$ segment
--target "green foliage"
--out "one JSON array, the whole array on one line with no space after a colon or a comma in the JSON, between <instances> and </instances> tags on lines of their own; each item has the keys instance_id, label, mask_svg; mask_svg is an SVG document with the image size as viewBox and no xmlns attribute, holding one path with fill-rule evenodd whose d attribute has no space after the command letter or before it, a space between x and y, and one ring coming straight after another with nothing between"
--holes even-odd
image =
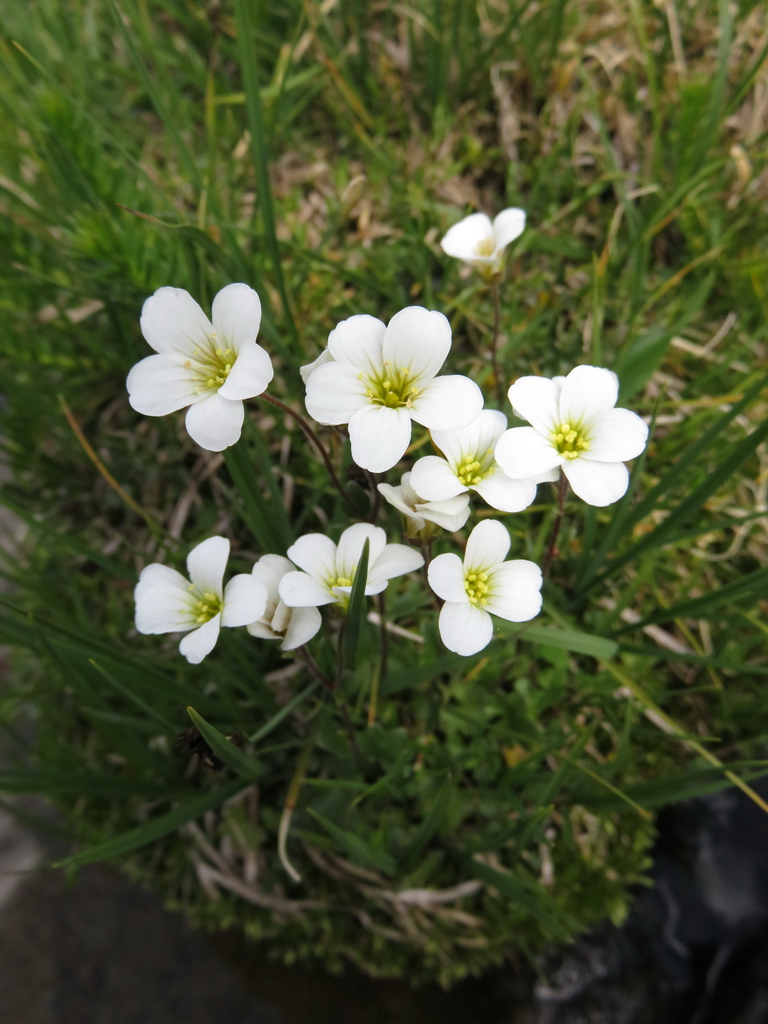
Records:
<instances>
[{"instance_id":1,"label":"green foliage","mask_svg":"<svg viewBox=\"0 0 768 1024\"><path fill-rule=\"evenodd\" d=\"M766 341L765 135L751 113L765 76L764 16L754 4L622 5L431 3L392 5L298 3L38 0L34 10L6 3L0 45L0 302L7 323L1 342L7 538L1 549L0 643L15 650L0 716L9 765L0 774L3 793L46 792L67 814L78 850L63 863L73 867L112 856L207 928L237 926L287 960L310 956L337 970L348 960L375 974L447 983L627 912L630 888L645 877L655 808L764 774L766 759ZM439 237L471 207L494 212L516 204L528 210L528 228L511 249L502 293L500 362L506 380L531 372L553 376L582 361L616 369L624 403L653 418L652 438L623 501L600 510L569 500L539 620L522 626L501 623L491 646L470 659L444 651L423 579L397 580L375 610L399 631L383 630L356 577L343 632L331 614L311 646L314 675L300 656L231 629L202 666L188 666L167 637L140 637L132 629L132 590L141 567L157 560L178 567L193 544L217 532L231 537L238 571L312 530L336 538L351 519L296 422L258 400L248 404L244 438L222 457L196 449L175 417L139 418L125 401L125 373L148 352L137 327L142 301L162 284L186 288L206 307L221 286L239 279L258 289L264 304L263 339L276 367L274 393L298 412L304 399L297 365L315 359L338 321L364 311L385 319L412 302L444 310L453 325L452 367L493 392L487 337L494 320L492 297L439 251ZM506 518L514 556L541 560L556 512L555 498L544 486L530 511ZM331 430L322 433L349 499L363 519L377 508L375 495ZM390 540L402 539L393 509L378 512ZM69 408L93 450L86 453L63 412ZM618 50L603 60L607 16ZM414 451L426 454L426 433L414 433ZM284 852L302 880L286 873Z\"/></svg>"}]
</instances>

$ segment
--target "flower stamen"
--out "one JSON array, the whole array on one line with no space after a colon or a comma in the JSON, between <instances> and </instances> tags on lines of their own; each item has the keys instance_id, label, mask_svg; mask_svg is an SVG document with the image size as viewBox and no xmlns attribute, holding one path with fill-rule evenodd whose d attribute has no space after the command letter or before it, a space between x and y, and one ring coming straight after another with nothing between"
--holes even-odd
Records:
<instances>
[{"instance_id":1,"label":"flower stamen","mask_svg":"<svg viewBox=\"0 0 768 1024\"><path fill-rule=\"evenodd\" d=\"M464 585L469 601L474 605L479 605L481 608L487 604L489 594L488 575L486 572L470 572L465 576Z\"/></svg>"},{"instance_id":2,"label":"flower stamen","mask_svg":"<svg viewBox=\"0 0 768 1024\"><path fill-rule=\"evenodd\" d=\"M570 422L563 422L552 432L552 443L560 455L569 460L578 459L589 447L589 442L587 437L580 426L574 427Z\"/></svg>"}]
</instances>

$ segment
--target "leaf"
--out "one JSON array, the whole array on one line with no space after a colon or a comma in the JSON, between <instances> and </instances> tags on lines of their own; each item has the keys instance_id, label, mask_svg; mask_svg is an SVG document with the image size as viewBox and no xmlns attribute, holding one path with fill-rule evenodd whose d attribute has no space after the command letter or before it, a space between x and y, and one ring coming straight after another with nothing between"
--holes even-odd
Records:
<instances>
[{"instance_id":1,"label":"leaf","mask_svg":"<svg viewBox=\"0 0 768 1024\"><path fill-rule=\"evenodd\" d=\"M247 783L241 778L187 801L177 808L130 830L58 862L54 866L67 868L80 866L120 856L153 842L179 829L188 822L198 818L208 810L217 807L243 789Z\"/></svg>"},{"instance_id":2,"label":"leaf","mask_svg":"<svg viewBox=\"0 0 768 1024\"><path fill-rule=\"evenodd\" d=\"M187 711L192 721L217 757L229 767L243 778L252 780L265 772L265 768L260 762L244 753L191 707L187 707Z\"/></svg>"},{"instance_id":3,"label":"leaf","mask_svg":"<svg viewBox=\"0 0 768 1024\"><path fill-rule=\"evenodd\" d=\"M365 600L365 590L368 579L368 568L370 545L369 541L366 537L354 576L351 591L344 632L344 656L345 668L353 674L356 668L358 650Z\"/></svg>"},{"instance_id":4,"label":"leaf","mask_svg":"<svg viewBox=\"0 0 768 1024\"><path fill-rule=\"evenodd\" d=\"M308 812L326 831L333 838L342 845L353 859L381 871L391 876L396 874L396 864L391 855L384 850L374 848L367 843L357 834L346 831L328 820L312 808L307 808Z\"/></svg>"}]
</instances>

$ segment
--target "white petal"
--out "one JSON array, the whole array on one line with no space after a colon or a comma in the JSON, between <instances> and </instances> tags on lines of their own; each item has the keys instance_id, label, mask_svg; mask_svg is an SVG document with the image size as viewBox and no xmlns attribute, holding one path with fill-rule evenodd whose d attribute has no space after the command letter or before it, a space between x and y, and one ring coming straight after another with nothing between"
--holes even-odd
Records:
<instances>
[{"instance_id":1,"label":"white petal","mask_svg":"<svg viewBox=\"0 0 768 1024\"><path fill-rule=\"evenodd\" d=\"M383 340L383 358L394 368L405 371L418 382L428 382L439 372L450 350L452 337L450 323L442 313L428 310L419 306L410 306L396 313L389 322Z\"/></svg>"},{"instance_id":2,"label":"white petal","mask_svg":"<svg viewBox=\"0 0 768 1024\"><path fill-rule=\"evenodd\" d=\"M261 321L262 308L258 294L245 283L233 283L220 290L214 298L212 306L212 322L219 339L224 342L223 348L232 347L237 354L245 344L255 343Z\"/></svg>"},{"instance_id":3,"label":"white petal","mask_svg":"<svg viewBox=\"0 0 768 1024\"><path fill-rule=\"evenodd\" d=\"M507 529L500 521L491 519L481 521L473 530L468 539L464 559L465 572L478 571L486 571L504 561L510 546L510 537Z\"/></svg>"},{"instance_id":4,"label":"white petal","mask_svg":"<svg viewBox=\"0 0 768 1024\"><path fill-rule=\"evenodd\" d=\"M386 501L400 512L412 526L410 528L419 532L425 525L425 519L404 501L404 489L402 485L398 487L394 487L385 483L379 483L377 488Z\"/></svg>"},{"instance_id":5,"label":"white petal","mask_svg":"<svg viewBox=\"0 0 768 1024\"><path fill-rule=\"evenodd\" d=\"M336 568L337 576L352 579L361 556L365 540L369 540L369 556L368 563L369 571L386 546L386 535L384 529L365 523L358 523L346 529L342 534L339 540L336 557Z\"/></svg>"},{"instance_id":6,"label":"white petal","mask_svg":"<svg viewBox=\"0 0 768 1024\"><path fill-rule=\"evenodd\" d=\"M269 624L262 620L260 620L246 625L247 632L251 635L260 639L279 639L279 634L276 633Z\"/></svg>"},{"instance_id":7,"label":"white petal","mask_svg":"<svg viewBox=\"0 0 768 1024\"><path fill-rule=\"evenodd\" d=\"M199 664L214 648L220 632L220 615L216 615L197 629L185 636L181 642L179 648L180 653L185 657L190 664Z\"/></svg>"},{"instance_id":8,"label":"white petal","mask_svg":"<svg viewBox=\"0 0 768 1024\"><path fill-rule=\"evenodd\" d=\"M347 424L356 411L369 406L366 386L359 377L359 372L351 364L332 361L316 368L307 381L307 391L305 401L308 414L320 424Z\"/></svg>"},{"instance_id":9,"label":"white petal","mask_svg":"<svg viewBox=\"0 0 768 1024\"><path fill-rule=\"evenodd\" d=\"M548 472L561 464L563 460L550 441L539 433L532 427L509 428L500 438L495 448L495 457L503 472L515 479L529 479Z\"/></svg>"},{"instance_id":10,"label":"white petal","mask_svg":"<svg viewBox=\"0 0 768 1024\"><path fill-rule=\"evenodd\" d=\"M454 497L466 491L466 487L459 479L447 461L436 456L425 456L415 463L411 472L411 484L421 498L431 501L439 501Z\"/></svg>"},{"instance_id":11,"label":"white petal","mask_svg":"<svg viewBox=\"0 0 768 1024\"><path fill-rule=\"evenodd\" d=\"M218 390L219 396L231 400L240 400L255 397L263 393L274 376L274 372L270 356L261 346L251 341L245 341L238 352L237 357L224 383Z\"/></svg>"},{"instance_id":12,"label":"white petal","mask_svg":"<svg viewBox=\"0 0 768 1024\"><path fill-rule=\"evenodd\" d=\"M618 396L619 383L616 374L607 369L583 365L575 368L567 375L560 394L559 408L561 422L575 426L581 424L588 426L596 422L604 412L614 407Z\"/></svg>"},{"instance_id":13,"label":"white petal","mask_svg":"<svg viewBox=\"0 0 768 1024\"><path fill-rule=\"evenodd\" d=\"M525 227L526 219L525 211L518 208L509 208L502 211L493 219L493 232L497 252L503 249L522 234Z\"/></svg>"},{"instance_id":14,"label":"white petal","mask_svg":"<svg viewBox=\"0 0 768 1024\"><path fill-rule=\"evenodd\" d=\"M418 503L416 509L424 518L450 532L454 532L461 529L465 525L470 513L469 495L465 493L443 501Z\"/></svg>"},{"instance_id":15,"label":"white petal","mask_svg":"<svg viewBox=\"0 0 768 1024\"><path fill-rule=\"evenodd\" d=\"M648 435L648 428L641 418L631 411L619 408L607 410L589 430L588 448L582 456L588 461L613 462L624 462L637 457L645 448Z\"/></svg>"},{"instance_id":16,"label":"white petal","mask_svg":"<svg viewBox=\"0 0 768 1024\"><path fill-rule=\"evenodd\" d=\"M531 479L513 479L507 475L498 467L495 472L490 474L472 488L480 495L487 504L498 510L511 513L519 512L528 507L535 500L537 487L535 482Z\"/></svg>"},{"instance_id":17,"label":"white petal","mask_svg":"<svg viewBox=\"0 0 768 1024\"><path fill-rule=\"evenodd\" d=\"M428 382L413 403L410 412L412 419L430 429L441 430L454 430L468 426L476 419L483 407L483 396L478 386L468 377L461 375L448 375L435 378Z\"/></svg>"},{"instance_id":18,"label":"white petal","mask_svg":"<svg viewBox=\"0 0 768 1024\"><path fill-rule=\"evenodd\" d=\"M224 591L222 615L222 626L229 627L244 626L261 618L266 609L268 594L267 588L250 574L240 574L233 577L228 583Z\"/></svg>"},{"instance_id":19,"label":"white petal","mask_svg":"<svg viewBox=\"0 0 768 1024\"><path fill-rule=\"evenodd\" d=\"M279 555L271 554L262 555L252 568L252 576L265 586L271 599L277 602L279 580L288 572L293 571L294 566L289 559Z\"/></svg>"},{"instance_id":20,"label":"white petal","mask_svg":"<svg viewBox=\"0 0 768 1024\"><path fill-rule=\"evenodd\" d=\"M490 219L485 213L475 213L466 217L451 227L441 241L441 247L447 255L470 262L476 258L478 246L483 242L494 241L494 230Z\"/></svg>"},{"instance_id":21,"label":"white petal","mask_svg":"<svg viewBox=\"0 0 768 1024\"><path fill-rule=\"evenodd\" d=\"M542 572L536 564L527 560L512 560L496 567L489 580L489 597L485 608L488 612L510 621L517 622L529 621L539 613L542 603L541 591L542 581Z\"/></svg>"},{"instance_id":22,"label":"white petal","mask_svg":"<svg viewBox=\"0 0 768 1024\"><path fill-rule=\"evenodd\" d=\"M152 355L143 359L130 370L126 383L130 405L140 414L152 416L162 416L178 410L198 401L198 396L195 392L195 381L177 357L170 355Z\"/></svg>"},{"instance_id":23,"label":"white petal","mask_svg":"<svg viewBox=\"0 0 768 1024\"><path fill-rule=\"evenodd\" d=\"M155 351L161 353L179 353L186 357L193 355L197 346L206 346L214 328L201 308L188 292L180 288L164 287L157 290L143 305L140 323L143 336Z\"/></svg>"},{"instance_id":24,"label":"white petal","mask_svg":"<svg viewBox=\"0 0 768 1024\"><path fill-rule=\"evenodd\" d=\"M493 624L490 614L469 603L449 603L444 604L439 617L439 628L442 641L449 650L463 656L471 656L486 647L493 637Z\"/></svg>"},{"instance_id":25,"label":"white petal","mask_svg":"<svg viewBox=\"0 0 768 1024\"><path fill-rule=\"evenodd\" d=\"M557 482L560 477L560 465L558 462L558 465L550 470L546 471L542 473L538 473L533 476L533 482L537 484L548 482Z\"/></svg>"},{"instance_id":26,"label":"white petal","mask_svg":"<svg viewBox=\"0 0 768 1024\"><path fill-rule=\"evenodd\" d=\"M623 462L613 463L590 461L582 458L565 462L562 468L575 494L590 505L604 507L620 499L627 491L629 480L628 470Z\"/></svg>"},{"instance_id":27,"label":"white petal","mask_svg":"<svg viewBox=\"0 0 768 1024\"><path fill-rule=\"evenodd\" d=\"M210 451L219 452L236 443L240 438L244 416L243 402L226 399L218 393L214 393L188 408L185 420L186 429L191 437L200 447Z\"/></svg>"},{"instance_id":28,"label":"white petal","mask_svg":"<svg viewBox=\"0 0 768 1024\"><path fill-rule=\"evenodd\" d=\"M288 608L282 600L278 600L271 622L271 627L276 633L283 634L288 627L291 617L293 613L293 609Z\"/></svg>"},{"instance_id":29,"label":"white petal","mask_svg":"<svg viewBox=\"0 0 768 1024\"><path fill-rule=\"evenodd\" d=\"M180 573L170 567L157 563L153 563L142 570L134 592L136 606L135 615L136 629L143 634L154 634L190 630L196 626L196 614L192 607L193 600L190 594L189 583Z\"/></svg>"},{"instance_id":30,"label":"white petal","mask_svg":"<svg viewBox=\"0 0 768 1024\"><path fill-rule=\"evenodd\" d=\"M323 534L306 534L298 539L288 550L288 557L298 567L320 582L325 583L331 579L335 579L338 574L336 570L336 546L330 538Z\"/></svg>"},{"instance_id":31,"label":"white petal","mask_svg":"<svg viewBox=\"0 0 768 1024\"><path fill-rule=\"evenodd\" d=\"M382 346L386 328L383 322L372 316L365 314L358 314L343 321L329 334L328 349L332 358L352 365L357 372L362 371L367 374L376 376L382 371Z\"/></svg>"},{"instance_id":32,"label":"white petal","mask_svg":"<svg viewBox=\"0 0 768 1024\"><path fill-rule=\"evenodd\" d=\"M303 383L306 385L311 374L319 366L325 363L333 361L333 356L326 347L315 360L300 367L300 373Z\"/></svg>"},{"instance_id":33,"label":"white petal","mask_svg":"<svg viewBox=\"0 0 768 1024\"><path fill-rule=\"evenodd\" d=\"M560 422L560 408L559 404L560 390L556 383L548 378L532 376L519 378L508 390L508 396L516 416L529 422L534 429L541 434L549 437Z\"/></svg>"},{"instance_id":34,"label":"white petal","mask_svg":"<svg viewBox=\"0 0 768 1024\"><path fill-rule=\"evenodd\" d=\"M316 606L333 603L337 600L336 596L329 587L303 572L289 572L281 580L279 586L280 599L290 608Z\"/></svg>"},{"instance_id":35,"label":"white petal","mask_svg":"<svg viewBox=\"0 0 768 1024\"><path fill-rule=\"evenodd\" d=\"M428 580L430 586L437 596L446 601L462 603L469 603L464 583L464 569L462 561L458 555L452 552L439 555L432 559L428 567Z\"/></svg>"},{"instance_id":36,"label":"white petal","mask_svg":"<svg viewBox=\"0 0 768 1024\"><path fill-rule=\"evenodd\" d=\"M387 544L383 551L371 565L368 577L370 584L376 586L381 582L417 570L423 566L424 560L421 554L413 548L402 544Z\"/></svg>"},{"instance_id":37,"label":"white petal","mask_svg":"<svg viewBox=\"0 0 768 1024\"><path fill-rule=\"evenodd\" d=\"M214 536L199 544L189 552L187 559L187 568L191 582L203 593L211 593L221 598L223 594L223 578L230 550L230 541L222 536Z\"/></svg>"},{"instance_id":38,"label":"white petal","mask_svg":"<svg viewBox=\"0 0 768 1024\"><path fill-rule=\"evenodd\" d=\"M285 638L281 645L281 650L286 651L293 650L305 644L316 635L322 624L322 615L316 607L294 608L285 634Z\"/></svg>"},{"instance_id":39,"label":"white petal","mask_svg":"<svg viewBox=\"0 0 768 1024\"><path fill-rule=\"evenodd\" d=\"M433 442L443 453L451 466L455 468L470 454L474 457L485 455L488 451L492 452L498 439L507 428L507 417L497 410L482 410L473 422L460 430L432 430L431 434Z\"/></svg>"},{"instance_id":40,"label":"white petal","mask_svg":"<svg viewBox=\"0 0 768 1024\"><path fill-rule=\"evenodd\" d=\"M393 409L381 406L368 405L355 413L349 421L349 429L352 458L357 465L374 473L384 472L392 468L403 456L410 442L412 429L410 416L404 408ZM309 380L311 384L323 367Z\"/></svg>"}]
</instances>

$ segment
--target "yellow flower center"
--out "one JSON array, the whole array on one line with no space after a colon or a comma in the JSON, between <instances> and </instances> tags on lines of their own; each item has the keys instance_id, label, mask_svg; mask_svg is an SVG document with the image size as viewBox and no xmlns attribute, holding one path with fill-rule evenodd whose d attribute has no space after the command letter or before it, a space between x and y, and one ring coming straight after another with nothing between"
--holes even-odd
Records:
<instances>
[{"instance_id":1,"label":"yellow flower center","mask_svg":"<svg viewBox=\"0 0 768 1024\"><path fill-rule=\"evenodd\" d=\"M464 487L471 487L482 481L489 473L493 467L494 459L494 448L488 448L485 453L473 453L465 456L455 468L456 475Z\"/></svg>"},{"instance_id":2,"label":"yellow flower center","mask_svg":"<svg viewBox=\"0 0 768 1024\"><path fill-rule=\"evenodd\" d=\"M470 602L481 607L485 606L489 595L488 574L484 572L470 572L465 577L464 582L465 590Z\"/></svg>"},{"instance_id":3,"label":"yellow flower center","mask_svg":"<svg viewBox=\"0 0 768 1024\"><path fill-rule=\"evenodd\" d=\"M493 255L495 248L495 242L493 237L483 239L477 243L475 250L476 257L489 257Z\"/></svg>"},{"instance_id":4,"label":"yellow flower center","mask_svg":"<svg viewBox=\"0 0 768 1024\"><path fill-rule=\"evenodd\" d=\"M333 587L339 586L340 587L351 587L353 582L354 574L352 578L339 576L330 582L330 586Z\"/></svg>"},{"instance_id":5,"label":"yellow flower center","mask_svg":"<svg viewBox=\"0 0 768 1024\"><path fill-rule=\"evenodd\" d=\"M192 583L189 588L199 596L193 603L193 610L197 613L195 621L201 625L210 620L222 611L223 603L221 599L216 594L209 592L201 592Z\"/></svg>"},{"instance_id":6,"label":"yellow flower center","mask_svg":"<svg viewBox=\"0 0 768 1024\"><path fill-rule=\"evenodd\" d=\"M184 366L191 371L196 383L194 389L196 393L209 390L218 390L225 382L236 360L236 352L230 347L224 348L220 343L215 331L209 336L207 345L196 347L192 357L185 360Z\"/></svg>"},{"instance_id":7,"label":"yellow flower center","mask_svg":"<svg viewBox=\"0 0 768 1024\"><path fill-rule=\"evenodd\" d=\"M565 421L555 428L552 434L552 442L560 455L567 459L572 460L580 457L589 447L588 437L581 426L575 426Z\"/></svg>"},{"instance_id":8,"label":"yellow flower center","mask_svg":"<svg viewBox=\"0 0 768 1024\"><path fill-rule=\"evenodd\" d=\"M389 363L385 362L382 371L373 377L361 372L358 376L366 388L367 397L373 404L394 409L403 407L410 408L414 399L419 395L420 389L413 384L416 379L408 370L396 369L391 369Z\"/></svg>"}]
</instances>

